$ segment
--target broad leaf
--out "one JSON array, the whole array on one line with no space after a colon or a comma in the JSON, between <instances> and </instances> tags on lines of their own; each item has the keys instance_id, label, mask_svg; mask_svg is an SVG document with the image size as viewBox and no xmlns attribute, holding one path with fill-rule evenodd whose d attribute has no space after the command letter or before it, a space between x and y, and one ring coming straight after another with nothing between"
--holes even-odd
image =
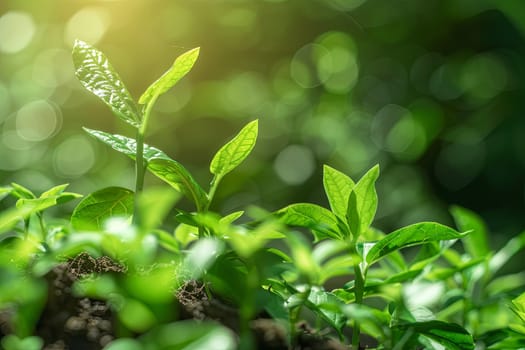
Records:
<instances>
[{"instance_id":1,"label":"broad leaf","mask_svg":"<svg viewBox=\"0 0 525 350\"><path fill-rule=\"evenodd\" d=\"M177 57L170 69L163 74L160 78L147 88L147 89L139 99L139 104L148 104L148 103L167 91L172 87L191 70L199 55L200 48L195 48L188 51Z\"/></svg>"},{"instance_id":2,"label":"broad leaf","mask_svg":"<svg viewBox=\"0 0 525 350\"><path fill-rule=\"evenodd\" d=\"M141 120L139 111L133 99L124 84L103 53L83 41L77 40L74 45L73 52L73 59L76 71L75 74L85 88L97 96L110 107L114 114L126 122L137 128L140 126Z\"/></svg>"},{"instance_id":3,"label":"broad leaf","mask_svg":"<svg viewBox=\"0 0 525 350\"><path fill-rule=\"evenodd\" d=\"M244 161L255 145L258 133L258 120L254 120L246 125L233 139L226 144L216 153L211 162L210 167L210 172L218 177L222 177L231 171Z\"/></svg>"},{"instance_id":4,"label":"broad leaf","mask_svg":"<svg viewBox=\"0 0 525 350\"><path fill-rule=\"evenodd\" d=\"M207 195L201 187L186 169L179 163L172 159L162 157L164 158L154 158L149 161L148 166L148 170L180 192L194 202L198 210L204 209L208 201Z\"/></svg>"},{"instance_id":5,"label":"broad leaf","mask_svg":"<svg viewBox=\"0 0 525 350\"><path fill-rule=\"evenodd\" d=\"M355 185L354 181L349 177L343 173L327 165L324 165L323 170L323 184L332 212L341 218L345 218L347 210L350 193Z\"/></svg>"},{"instance_id":6,"label":"broad leaf","mask_svg":"<svg viewBox=\"0 0 525 350\"><path fill-rule=\"evenodd\" d=\"M317 240L328 238L341 238L336 217L332 212L318 205L306 203L296 203L298 204L293 204L279 210L276 213L283 223L290 226L296 226L308 228L312 230Z\"/></svg>"},{"instance_id":7,"label":"broad leaf","mask_svg":"<svg viewBox=\"0 0 525 350\"><path fill-rule=\"evenodd\" d=\"M472 336L462 327L456 324L434 320L435 321L420 322L404 324L394 326L394 330L398 330L405 334L408 332L414 332L418 334L423 335L431 339L444 346L448 350L471 350L475 348Z\"/></svg>"},{"instance_id":8,"label":"broad leaf","mask_svg":"<svg viewBox=\"0 0 525 350\"><path fill-rule=\"evenodd\" d=\"M365 174L354 187L350 193L348 200L347 214L347 218L349 226L355 239L363 232L369 228L374 218L377 208L377 194L375 188L375 183L379 175L379 167L377 164Z\"/></svg>"},{"instance_id":9,"label":"broad leaf","mask_svg":"<svg viewBox=\"0 0 525 350\"><path fill-rule=\"evenodd\" d=\"M84 127L83 129L89 134L94 137L106 144L110 146L115 150L119 152L127 155L133 159L135 159L136 155L136 140L120 135L114 134L110 134L102 131L89 129ZM146 162L154 158L169 158L165 153L158 149L144 144L144 158Z\"/></svg>"},{"instance_id":10,"label":"broad leaf","mask_svg":"<svg viewBox=\"0 0 525 350\"><path fill-rule=\"evenodd\" d=\"M460 233L449 227L433 222L423 222L404 227L391 233L376 243L369 251L365 258L367 263L370 264L380 259L384 256L392 252L406 247L428 243L434 241L457 239L464 237L465 233Z\"/></svg>"},{"instance_id":11,"label":"broad leaf","mask_svg":"<svg viewBox=\"0 0 525 350\"><path fill-rule=\"evenodd\" d=\"M103 229L103 224L108 218L116 216L125 217L131 217L134 209L133 191L125 188L117 187L108 187L92 193L87 196L78 204L73 213L71 219L72 226L77 230L99 230Z\"/></svg>"},{"instance_id":12,"label":"broad leaf","mask_svg":"<svg viewBox=\"0 0 525 350\"><path fill-rule=\"evenodd\" d=\"M481 218L473 212L464 208L458 206L454 206L450 209L459 230L464 231L471 230L471 233L462 241L467 252L474 258L478 257L485 256L489 253L488 236L487 227Z\"/></svg>"}]
</instances>

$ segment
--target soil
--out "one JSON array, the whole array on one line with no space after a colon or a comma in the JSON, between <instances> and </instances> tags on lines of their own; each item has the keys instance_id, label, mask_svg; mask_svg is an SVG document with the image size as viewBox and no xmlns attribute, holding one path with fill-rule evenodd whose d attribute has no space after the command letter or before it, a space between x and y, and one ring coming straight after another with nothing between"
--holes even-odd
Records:
<instances>
[{"instance_id":1,"label":"soil","mask_svg":"<svg viewBox=\"0 0 525 350\"><path fill-rule=\"evenodd\" d=\"M43 350L100 350L118 336L116 330L118 326L114 311L106 301L76 296L72 293L73 282L92 274L107 273L126 273L126 268L108 257L93 258L85 252L66 262L55 266L46 276L48 283L48 297L46 305L37 325L35 334L43 339L45 344ZM197 281L188 281L178 290L174 296L179 307L179 319L215 320L239 334L238 310L214 297L209 299L203 284ZM286 329L270 318L259 317L250 323L258 349L281 350L288 350ZM306 324L297 325L297 338L293 350L341 350L349 348L336 340L317 333ZM7 311L0 314L0 333L10 333L9 321L10 315Z\"/></svg>"}]
</instances>

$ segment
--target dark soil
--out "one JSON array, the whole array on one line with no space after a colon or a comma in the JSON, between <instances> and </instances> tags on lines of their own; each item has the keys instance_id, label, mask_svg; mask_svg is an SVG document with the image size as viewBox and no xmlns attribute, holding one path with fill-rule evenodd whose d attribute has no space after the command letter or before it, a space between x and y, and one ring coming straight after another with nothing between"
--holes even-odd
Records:
<instances>
[{"instance_id":1,"label":"dark soil","mask_svg":"<svg viewBox=\"0 0 525 350\"><path fill-rule=\"evenodd\" d=\"M81 253L70 261L57 265L46 276L48 283L48 300L37 325L35 334L44 340L44 350L99 350L118 336L116 330L118 326L114 311L106 301L74 296L72 292L73 283L79 279L92 274L105 273L126 273L126 268L107 257L94 258L86 253ZM239 328L238 311L217 298L209 298L202 283L195 281L188 281L176 292L175 298L179 306L179 319L214 320L231 329L238 334ZM250 324L258 349L279 350L288 350L287 341L287 333L284 327L270 318L261 317L254 320ZM292 350L336 350L349 348L334 339L325 337L315 332L305 324L298 325L296 343ZM9 312L0 313L0 326L3 334L9 333Z\"/></svg>"}]
</instances>

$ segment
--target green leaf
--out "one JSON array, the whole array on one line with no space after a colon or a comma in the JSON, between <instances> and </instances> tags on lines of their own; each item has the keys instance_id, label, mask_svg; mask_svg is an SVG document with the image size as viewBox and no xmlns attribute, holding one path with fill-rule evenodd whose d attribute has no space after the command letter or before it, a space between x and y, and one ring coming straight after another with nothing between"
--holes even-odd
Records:
<instances>
[{"instance_id":1,"label":"green leaf","mask_svg":"<svg viewBox=\"0 0 525 350\"><path fill-rule=\"evenodd\" d=\"M172 159L159 149L144 144L144 159L148 165L147 169L161 179L186 196L195 203L198 208L204 208L208 200L206 194L199 184L195 181L189 172L179 163ZM120 152L129 156L130 158L135 159L136 151L136 141L130 138L124 136L106 133L101 131L84 128L86 132Z\"/></svg>"},{"instance_id":2,"label":"green leaf","mask_svg":"<svg viewBox=\"0 0 525 350\"><path fill-rule=\"evenodd\" d=\"M237 346L234 334L228 329L216 323L196 321L181 321L157 327L138 339L145 345L146 349L194 350L204 349L225 350L235 350Z\"/></svg>"},{"instance_id":3,"label":"green leaf","mask_svg":"<svg viewBox=\"0 0 525 350\"><path fill-rule=\"evenodd\" d=\"M258 133L258 120L254 120L246 125L233 139L226 144L216 153L211 162L210 167L210 172L218 177L222 177L231 171L244 161L255 145Z\"/></svg>"},{"instance_id":4,"label":"green leaf","mask_svg":"<svg viewBox=\"0 0 525 350\"><path fill-rule=\"evenodd\" d=\"M4 198L13 192L13 188L9 186L2 186L4 187L0 187L0 200Z\"/></svg>"},{"instance_id":5,"label":"green leaf","mask_svg":"<svg viewBox=\"0 0 525 350\"><path fill-rule=\"evenodd\" d=\"M347 214L347 218L349 226L355 239L369 228L374 218L377 208L377 194L375 188L375 183L379 175L379 167L377 164L363 176L351 191L348 199Z\"/></svg>"},{"instance_id":6,"label":"green leaf","mask_svg":"<svg viewBox=\"0 0 525 350\"><path fill-rule=\"evenodd\" d=\"M36 198L36 197L33 192L19 184L15 183L11 183L11 185L12 189L11 194L17 198L22 199L32 199Z\"/></svg>"},{"instance_id":7,"label":"green leaf","mask_svg":"<svg viewBox=\"0 0 525 350\"><path fill-rule=\"evenodd\" d=\"M127 155L133 159L135 159L136 153L136 140L121 135L115 134L110 134L102 131L89 129L84 127L83 129L89 134L97 139L110 146L115 150L126 155ZM146 162L147 162L153 158L169 158L165 153L158 149L154 147L144 144L144 158Z\"/></svg>"},{"instance_id":8,"label":"green leaf","mask_svg":"<svg viewBox=\"0 0 525 350\"><path fill-rule=\"evenodd\" d=\"M39 198L22 198L17 201L16 206L20 207L24 206L32 208L32 213L35 213L41 211L58 204L62 204L68 201L78 198L83 197L79 194L68 192L62 192L67 188L68 184L64 184L53 187L49 190L44 192Z\"/></svg>"},{"instance_id":9,"label":"green leaf","mask_svg":"<svg viewBox=\"0 0 525 350\"><path fill-rule=\"evenodd\" d=\"M403 324L394 326L394 330L399 330L404 333L413 332L423 335L431 339L444 346L448 350L471 350L475 348L472 336L462 327L456 324L434 320L432 321L420 322Z\"/></svg>"},{"instance_id":10,"label":"green leaf","mask_svg":"<svg viewBox=\"0 0 525 350\"><path fill-rule=\"evenodd\" d=\"M111 217L117 216L124 217L131 217L133 212L133 191L125 188L117 187L108 187L92 193L87 196L78 204L73 213L71 219L72 226L77 230L99 230L103 229L104 221Z\"/></svg>"},{"instance_id":11,"label":"green leaf","mask_svg":"<svg viewBox=\"0 0 525 350\"><path fill-rule=\"evenodd\" d=\"M320 287L313 287L310 292L306 305L310 309L318 314L341 335L342 329L346 323L347 318L343 313L341 309L342 304L337 296L331 293L326 291Z\"/></svg>"},{"instance_id":12,"label":"green leaf","mask_svg":"<svg viewBox=\"0 0 525 350\"><path fill-rule=\"evenodd\" d=\"M494 256L490 259L489 264L489 270L491 274L494 274L502 267L517 253L525 247L525 230L517 236L508 241Z\"/></svg>"},{"instance_id":13,"label":"green leaf","mask_svg":"<svg viewBox=\"0 0 525 350\"><path fill-rule=\"evenodd\" d=\"M139 104L146 104L153 100L170 89L191 70L199 55L200 48L195 48L188 51L176 58L171 68L167 71L156 81L148 87L139 100Z\"/></svg>"},{"instance_id":14,"label":"green leaf","mask_svg":"<svg viewBox=\"0 0 525 350\"><path fill-rule=\"evenodd\" d=\"M474 258L485 256L491 251L488 244L488 231L486 226L482 219L478 215L471 211L458 206L453 206L450 210L459 230L464 231L472 231L469 235L463 239L463 243L467 252Z\"/></svg>"},{"instance_id":15,"label":"green leaf","mask_svg":"<svg viewBox=\"0 0 525 350\"><path fill-rule=\"evenodd\" d=\"M165 157L161 158L154 158L149 161L148 166L148 170L180 192L194 202L198 210L200 210L205 207L208 201L208 198L205 192L202 188L185 168L179 163L172 159Z\"/></svg>"},{"instance_id":16,"label":"green leaf","mask_svg":"<svg viewBox=\"0 0 525 350\"><path fill-rule=\"evenodd\" d=\"M232 213L231 213L221 218L220 221L221 224L231 224L239 218L244 214L244 211L237 211Z\"/></svg>"},{"instance_id":17,"label":"green leaf","mask_svg":"<svg viewBox=\"0 0 525 350\"><path fill-rule=\"evenodd\" d=\"M332 212L318 205L306 203L296 203L288 206L277 211L276 214L283 223L290 226L297 226L307 228L312 230L317 240L328 238L341 238L336 217Z\"/></svg>"},{"instance_id":18,"label":"green leaf","mask_svg":"<svg viewBox=\"0 0 525 350\"><path fill-rule=\"evenodd\" d=\"M126 122L137 128L140 126L141 121L140 114L134 101L124 84L103 53L83 41L77 40L74 45L73 52L73 61L76 69L75 74L85 88L97 96L110 107L114 114Z\"/></svg>"},{"instance_id":19,"label":"green leaf","mask_svg":"<svg viewBox=\"0 0 525 350\"><path fill-rule=\"evenodd\" d=\"M332 212L341 218L345 218L348 206L348 200L351 192L355 185L354 181L349 177L343 173L327 165L324 165L323 170L323 181L324 187Z\"/></svg>"},{"instance_id":20,"label":"green leaf","mask_svg":"<svg viewBox=\"0 0 525 350\"><path fill-rule=\"evenodd\" d=\"M384 256L392 252L406 247L428 243L434 241L457 239L464 237L465 233L460 233L447 226L432 222L423 222L404 227L393 232L377 242L369 251L366 255L366 263L371 264Z\"/></svg>"}]
</instances>

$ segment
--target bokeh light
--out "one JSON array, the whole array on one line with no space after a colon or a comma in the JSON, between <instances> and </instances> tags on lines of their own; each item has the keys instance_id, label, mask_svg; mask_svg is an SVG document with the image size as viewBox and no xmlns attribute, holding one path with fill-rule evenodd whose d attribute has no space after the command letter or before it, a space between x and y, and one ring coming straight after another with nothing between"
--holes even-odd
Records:
<instances>
[{"instance_id":1,"label":"bokeh light","mask_svg":"<svg viewBox=\"0 0 525 350\"><path fill-rule=\"evenodd\" d=\"M104 8L100 7L89 7L87 8L83 8L76 13L70 18L65 27L64 39L67 44L72 45L76 39L81 39L94 45L100 41L106 32L110 23L110 16Z\"/></svg>"},{"instance_id":2,"label":"bokeh light","mask_svg":"<svg viewBox=\"0 0 525 350\"><path fill-rule=\"evenodd\" d=\"M328 164L356 178L378 162L381 167L378 227L387 231L412 222L430 220L453 224L447 211L450 204L460 204L480 213L498 233L522 227L525 201L522 197L525 168L523 103L525 15L502 2L458 2L454 0L407 0L403 6L394 6L387 0L250 1L226 0L204 1L105 1L79 2L51 0L45 2L10 1L3 3L0 21L0 176L5 184L20 178L35 187L38 181L28 181L32 175L43 184L68 182L79 192L88 193L108 184L133 187L133 163L128 159L81 133L82 126L131 136L135 133L120 122L106 106L82 88L75 76L70 50L75 39L85 40L106 54L134 97L138 98L148 85L167 69L176 55L200 45L202 52L192 72L173 89L158 99L145 142L162 148L190 169L203 186L209 182L208 163L215 151L249 120L260 119L259 141L244 170L238 170L239 181L225 179L224 192L218 194L216 208L243 210L238 201L275 208L288 203L310 201L326 205L322 185L322 164ZM153 176L146 176L146 183L157 183ZM504 198L497 205L487 197Z\"/></svg>"},{"instance_id":3,"label":"bokeh light","mask_svg":"<svg viewBox=\"0 0 525 350\"><path fill-rule=\"evenodd\" d=\"M10 11L0 16L0 52L11 54L19 52L26 48L31 42L36 31L36 26L30 14L19 11Z\"/></svg>"}]
</instances>

